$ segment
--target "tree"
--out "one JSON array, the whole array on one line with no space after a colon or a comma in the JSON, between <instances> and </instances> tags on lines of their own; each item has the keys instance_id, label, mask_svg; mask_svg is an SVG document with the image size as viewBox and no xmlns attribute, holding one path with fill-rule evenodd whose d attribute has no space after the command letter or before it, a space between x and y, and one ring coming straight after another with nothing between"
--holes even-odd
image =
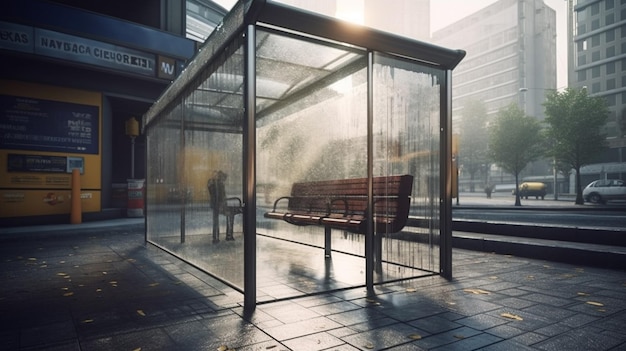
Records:
<instances>
[{"instance_id":1,"label":"tree","mask_svg":"<svg viewBox=\"0 0 626 351\"><path fill-rule=\"evenodd\" d=\"M606 138L602 131L608 119L608 110L604 98L588 96L586 89L569 88L562 92L556 91L548 94L544 103L547 127L546 134L553 146L548 152L560 163L566 164L576 171L576 204L584 204L580 172L581 167L591 163L598 154L604 147Z\"/></svg>"},{"instance_id":2,"label":"tree","mask_svg":"<svg viewBox=\"0 0 626 351\"><path fill-rule=\"evenodd\" d=\"M493 124L490 129L489 144L489 151L492 160L505 171L515 176L515 189L519 188L519 175L526 165L542 156L542 141L541 126L538 120L534 117L526 116L522 110L515 104L512 104L507 107L500 110ZM519 191L516 191L515 206L521 206Z\"/></svg>"},{"instance_id":3,"label":"tree","mask_svg":"<svg viewBox=\"0 0 626 351\"><path fill-rule=\"evenodd\" d=\"M463 107L463 117L460 124L459 159L460 163L465 171L470 175L470 191L474 192L474 182L476 173L480 171L485 172L488 166L488 135L486 126L487 118L487 111L485 106L482 102L476 101L470 101Z\"/></svg>"}]
</instances>

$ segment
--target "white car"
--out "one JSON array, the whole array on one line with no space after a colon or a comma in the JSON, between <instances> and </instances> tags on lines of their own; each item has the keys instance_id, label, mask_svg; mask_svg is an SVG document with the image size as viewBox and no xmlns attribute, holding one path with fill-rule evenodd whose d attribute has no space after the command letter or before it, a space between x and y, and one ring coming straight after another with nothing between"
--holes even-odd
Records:
<instances>
[{"instance_id":1,"label":"white car","mask_svg":"<svg viewBox=\"0 0 626 351\"><path fill-rule=\"evenodd\" d=\"M605 203L612 200L626 200L626 185L623 180L609 179L605 179L601 180L597 180L592 182L583 189L583 197L586 202L599 203Z\"/></svg>"}]
</instances>

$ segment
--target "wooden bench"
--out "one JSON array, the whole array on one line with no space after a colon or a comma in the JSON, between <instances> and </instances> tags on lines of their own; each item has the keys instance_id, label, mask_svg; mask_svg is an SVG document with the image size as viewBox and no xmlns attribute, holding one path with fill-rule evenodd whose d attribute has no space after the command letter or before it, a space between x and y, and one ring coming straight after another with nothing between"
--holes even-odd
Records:
<instances>
[{"instance_id":1,"label":"wooden bench","mask_svg":"<svg viewBox=\"0 0 626 351\"><path fill-rule=\"evenodd\" d=\"M331 229L335 229L364 234L367 229L368 179L364 178L349 179L293 183L291 190L291 195L279 198L274 203L272 211L264 214L266 218L283 220L289 223L300 226L311 225L323 226L325 230L325 253L328 258L331 252L330 235ZM409 175L398 175L394 176L373 177L373 226L376 234L391 233L399 232L406 224L410 207L410 198L412 190L413 176ZM377 242L381 241L381 235L377 235Z\"/></svg>"}]
</instances>

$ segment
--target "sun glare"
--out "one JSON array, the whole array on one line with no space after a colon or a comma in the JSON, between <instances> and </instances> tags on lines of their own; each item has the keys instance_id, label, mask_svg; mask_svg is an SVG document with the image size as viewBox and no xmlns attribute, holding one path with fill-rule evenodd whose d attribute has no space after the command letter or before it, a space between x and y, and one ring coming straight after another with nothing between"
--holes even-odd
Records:
<instances>
[{"instance_id":1,"label":"sun glare","mask_svg":"<svg viewBox=\"0 0 626 351\"><path fill-rule=\"evenodd\" d=\"M363 0L337 0L337 10L335 16L339 19L358 24L364 24L364 7Z\"/></svg>"}]
</instances>

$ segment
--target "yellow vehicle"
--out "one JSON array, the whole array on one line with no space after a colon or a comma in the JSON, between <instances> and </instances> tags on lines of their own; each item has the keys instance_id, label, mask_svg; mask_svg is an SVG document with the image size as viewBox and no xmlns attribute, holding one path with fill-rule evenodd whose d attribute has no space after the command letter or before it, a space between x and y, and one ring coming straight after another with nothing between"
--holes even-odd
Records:
<instances>
[{"instance_id":1,"label":"yellow vehicle","mask_svg":"<svg viewBox=\"0 0 626 351\"><path fill-rule=\"evenodd\" d=\"M547 192L547 188L546 184L539 182L524 182L519 185L519 196L528 199L529 196L535 196L538 200L540 196L542 200L543 200ZM511 192L515 195L515 189Z\"/></svg>"}]
</instances>

